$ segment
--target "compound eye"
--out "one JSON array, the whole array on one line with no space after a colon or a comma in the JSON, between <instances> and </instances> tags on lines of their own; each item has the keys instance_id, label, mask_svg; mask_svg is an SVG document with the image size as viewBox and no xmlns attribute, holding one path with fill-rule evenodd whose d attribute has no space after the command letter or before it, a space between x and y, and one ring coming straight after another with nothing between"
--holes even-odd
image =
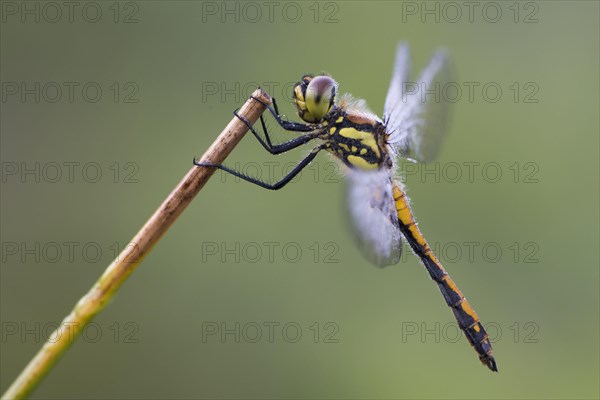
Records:
<instances>
[{"instance_id":1,"label":"compound eye","mask_svg":"<svg viewBox=\"0 0 600 400\"><path fill-rule=\"evenodd\" d=\"M306 106L309 116L315 121L321 121L330 111L334 103L337 90L337 84L331 77L322 75L313 78L309 83L306 90L305 99Z\"/></svg>"}]
</instances>

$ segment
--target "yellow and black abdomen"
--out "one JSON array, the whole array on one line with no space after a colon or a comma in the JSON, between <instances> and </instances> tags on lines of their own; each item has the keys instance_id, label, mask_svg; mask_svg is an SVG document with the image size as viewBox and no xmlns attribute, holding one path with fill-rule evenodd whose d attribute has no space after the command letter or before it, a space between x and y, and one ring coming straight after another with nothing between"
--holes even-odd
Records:
<instances>
[{"instance_id":1,"label":"yellow and black abdomen","mask_svg":"<svg viewBox=\"0 0 600 400\"><path fill-rule=\"evenodd\" d=\"M492 370L497 371L496 363L492 353L492 348L488 336L477 315L456 285L441 264L427 243L419 229L414 218L405 193L398 185L393 184L393 193L400 229L412 249L420 259L432 278L437 284L447 304L452 310L459 326L465 333L468 340L477 352L482 363Z\"/></svg>"},{"instance_id":2,"label":"yellow and black abdomen","mask_svg":"<svg viewBox=\"0 0 600 400\"><path fill-rule=\"evenodd\" d=\"M363 119L357 122L353 117L346 114L341 114L334 119L327 127L326 135L324 138L326 141L327 150L342 160L348 167L366 170L379 170L386 159L387 154L385 148L382 144L381 135L385 133L380 123L374 120Z\"/></svg>"}]
</instances>

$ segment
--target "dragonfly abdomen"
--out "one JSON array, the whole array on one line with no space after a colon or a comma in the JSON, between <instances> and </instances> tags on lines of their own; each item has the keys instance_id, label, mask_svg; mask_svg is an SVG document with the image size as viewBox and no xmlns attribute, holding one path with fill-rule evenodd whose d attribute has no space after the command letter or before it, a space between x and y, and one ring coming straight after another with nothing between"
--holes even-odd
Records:
<instances>
[{"instance_id":1,"label":"dragonfly abdomen","mask_svg":"<svg viewBox=\"0 0 600 400\"><path fill-rule=\"evenodd\" d=\"M419 229L410 208L406 194L395 182L392 189L401 231L414 252L418 255L431 277L437 284L447 304L452 310L459 326L465 333L468 340L477 352L482 363L492 370L497 371L496 363L492 353L492 348L488 336L477 315L435 255L427 243Z\"/></svg>"}]
</instances>

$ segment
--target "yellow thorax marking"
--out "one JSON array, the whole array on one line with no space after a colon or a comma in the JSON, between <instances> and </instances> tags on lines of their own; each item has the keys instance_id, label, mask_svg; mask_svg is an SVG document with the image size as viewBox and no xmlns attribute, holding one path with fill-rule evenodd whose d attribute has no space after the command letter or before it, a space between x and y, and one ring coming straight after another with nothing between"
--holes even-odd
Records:
<instances>
[{"instance_id":1,"label":"yellow thorax marking","mask_svg":"<svg viewBox=\"0 0 600 400\"><path fill-rule=\"evenodd\" d=\"M377 145L374 134L370 132L366 132L358 130L354 128L343 128L339 130L339 135L352 139L360 140L364 145L370 147L377 157L380 157L379 147Z\"/></svg>"},{"instance_id":2,"label":"yellow thorax marking","mask_svg":"<svg viewBox=\"0 0 600 400\"><path fill-rule=\"evenodd\" d=\"M347 158L348 162L349 162L353 165L359 168L368 170L377 169L379 168L378 164L374 163L370 163L367 161L362 157L357 156L353 155L349 155Z\"/></svg>"}]
</instances>

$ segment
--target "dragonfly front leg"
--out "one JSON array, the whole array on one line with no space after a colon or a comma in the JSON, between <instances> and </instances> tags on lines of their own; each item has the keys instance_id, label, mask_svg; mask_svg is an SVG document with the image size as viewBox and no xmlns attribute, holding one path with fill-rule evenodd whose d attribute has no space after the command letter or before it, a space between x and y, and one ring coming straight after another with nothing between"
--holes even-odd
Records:
<instances>
[{"instance_id":1,"label":"dragonfly front leg","mask_svg":"<svg viewBox=\"0 0 600 400\"><path fill-rule=\"evenodd\" d=\"M270 112L273 116L277 122L284 130L298 132L310 132L318 129L318 126L313 125L309 124L298 123L285 120L281 117L277 109L275 109L257 97L251 96L255 100L259 102L265 106ZM275 99L271 99L276 108L276 104Z\"/></svg>"},{"instance_id":2,"label":"dragonfly front leg","mask_svg":"<svg viewBox=\"0 0 600 400\"><path fill-rule=\"evenodd\" d=\"M244 117L239 114L236 109L233 114L244 123L264 148L270 153L274 155L280 154L298 147L314 139L318 136L318 133L314 133L306 134L277 145L272 145L262 114L260 118L266 140L266 143L250 122Z\"/></svg>"}]
</instances>

